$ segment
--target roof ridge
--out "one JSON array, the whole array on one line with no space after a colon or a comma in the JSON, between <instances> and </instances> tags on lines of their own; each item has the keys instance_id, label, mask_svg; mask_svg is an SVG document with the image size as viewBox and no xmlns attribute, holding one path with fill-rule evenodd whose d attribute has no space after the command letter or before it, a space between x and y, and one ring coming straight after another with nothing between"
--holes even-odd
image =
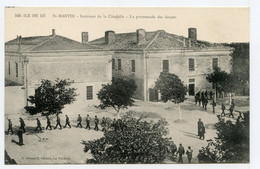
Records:
<instances>
[{"instance_id":1,"label":"roof ridge","mask_svg":"<svg viewBox=\"0 0 260 169\"><path fill-rule=\"evenodd\" d=\"M28 51L30 51L37 47L38 47L46 43L50 40L54 38L55 37L57 36L55 35L52 36L46 40L42 42L37 45L33 46L30 48L28 48Z\"/></svg>"},{"instance_id":2,"label":"roof ridge","mask_svg":"<svg viewBox=\"0 0 260 169\"><path fill-rule=\"evenodd\" d=\"M159 35L162 31L159 30L155 36L147 46L143 49L144 51L148 49L155 40Z\"/></svg>"}]
</instances>

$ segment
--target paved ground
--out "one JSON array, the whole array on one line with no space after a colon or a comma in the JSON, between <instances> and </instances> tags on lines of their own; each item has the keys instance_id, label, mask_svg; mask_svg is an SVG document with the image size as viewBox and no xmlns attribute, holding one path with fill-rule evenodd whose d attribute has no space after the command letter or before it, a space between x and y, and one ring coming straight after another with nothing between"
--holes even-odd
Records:
<instances>
[{"instance_id":1,"label":"paved ground","mask_svg":"<svg viewBox=\"0 0 260 169\"><path fill-rule=\"evenodd\" d=\"M43 126L46 126L46 118L38 116L29 116L18 109L16 110L10 107L6 103L5 113L5 117L11 118L15 127L18 128L19 123L18 119L20 117L24 117L28 132L24 136L24 146L19 146L15 143L19 138L15 135L6 135L5 140L5 148L11 158L14 158L18 164L61 164L65 163L74 164L80 164L85 163L86 159L91 157L91 155L83 152L83 146L81 143L82 140L92 140L102 137L103 133L98 131L75 128L76 121L78 113L80 113L84 120L88 113L92 118L96 115L100 118L105 117L116 118L115 111L111 108L103 110L97 109L93 107L88 107L76 108L72 105L68 106L63 110L63 114L60 116L63 124L65 119L65 114L68 114L71 120L72 128L68 128L60 130L59 129L50 131L43 130L45 131L36 135L32 132L36 124L36 117L39 117ZM207 112L200 107L194 105L193 98L189 98L185 102L181 104L182 116L184 122L181 123L177 120L179 119L178 106L173 104L171 110L168 103L152 102L154 103L148 102L136 101L134 106L126 110L122 110L122 114L127 111L132 110L152 115L149 119L151 119L155 121L161 117L165 118L169 123L169 138L171 136L177 146L181 142L186 150L189 145L194 150L192 162L197 163L198 162L196 157L200 148L207 145L207 139L213 139L216 135L216 131L213 126L217 121L216 115L220 113L220 105L216 106L216 114L213 114L209 104ZM200 117L206 126L205 140L201 140L197 138L197 122ZM248 109L248 105L244 105L236 108L246 110ZM55 126L55 116L51 117L53 122L52 125ZM248 100L244 96L241 100ZM187 162L186 155L183 162ZM5 124L5 128L7 129L7 124ZM227 116L226 119L230 119Z\"/></svg>"}]
</instances>

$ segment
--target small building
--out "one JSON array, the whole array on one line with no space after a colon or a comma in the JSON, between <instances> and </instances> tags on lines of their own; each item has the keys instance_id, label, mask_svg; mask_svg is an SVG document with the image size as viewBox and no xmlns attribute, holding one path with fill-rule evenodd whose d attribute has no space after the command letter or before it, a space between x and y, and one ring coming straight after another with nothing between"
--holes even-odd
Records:
<instances>
[{"instance_id":1,"label":"small building","mask_svg":"<svg viewBox=\"0 0 260 169\"><path fill-rule=\"evenodd\" d=\"M74 81L73 87L77 88L76 92L79 94L75 103L92 105L93 104L99 103L96 94L101 88L103 84L109 83L112 78L112 56L113 52L101 49L87 44L88 40L88 32L82 32L82 43L55 34L55 30L52 30L52 34L48 36L41 36L25 37L17 36L17 38L5 43L5 80L9 82L15 83L23 86L24 94L25 105L27 105L27 99L29 95L33 95L41 80L42 79L54 80L58 78L61 79L69 79Z\"/></svg>"},{"instance_id":2,"label":"small building","mask_svg":"<svg viewBox=\"0 0 260 169\"><path fill-rule=\"evenodd\" d=\"M147 101L154 101L158 100L158 92L154 89L156 80L157 80L161 72L169 72L178 75L179 77L188 88L188 93L186 94L193 96L197 91L204 90L212 90L212 85L206 81L206 74L212 72L214 67L218 66L223 70L228 72L232 69L230 63L232 48L219 44L197 40L197 28L188 28L188 37L179 36L177 35L168 33L163 30L160 30L152 32L147 32L143 29L139 29L134 32L117 34L113 31L106 31L104 37L89 42L89 44L100 48L114 51L112 63L112 70L113 77L117 77L132 78L136 81L137 87L135 98Z\"/></svg>"}]
</instances>

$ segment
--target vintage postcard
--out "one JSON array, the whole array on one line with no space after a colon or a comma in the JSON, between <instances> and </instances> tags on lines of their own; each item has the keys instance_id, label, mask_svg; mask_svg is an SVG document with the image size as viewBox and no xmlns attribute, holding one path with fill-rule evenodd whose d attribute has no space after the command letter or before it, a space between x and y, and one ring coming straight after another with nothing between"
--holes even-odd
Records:
<instances>
[{"instance_id":1,"label":"vintage postcard","mask_svg":"<svg viewBox=\"0 0 260 169\"><path fill-rule=\"evenodd\" d=\"M4 85L4 139L5 165L90 164L173 164L250 164L249 124L250 110L249 51L250 39L249 8L244 7L206 8L174 8L110 7L106 8L76 7L5 7L5 18Z\"/></svg>"}]
</instances>

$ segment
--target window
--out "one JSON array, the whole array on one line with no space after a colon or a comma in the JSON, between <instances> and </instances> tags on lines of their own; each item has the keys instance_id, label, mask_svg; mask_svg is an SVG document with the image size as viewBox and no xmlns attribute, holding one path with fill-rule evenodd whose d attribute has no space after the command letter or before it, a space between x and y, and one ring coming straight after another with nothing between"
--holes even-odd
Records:
<instances>
[{"instance_id":1,"label":"window","mask_svg":"<svg viewBox=\"0 0 260 169\"><path fill-rule=\"evenodd\" d=\"M189 59L189 70L191 71L195 70L195 68L194 59Z\"/></svg>"},{"instance_id":2,"label":"window","mask_svg":"<svg viewBox=\"0 0 260 169\"><path fill-rule=\"evenodd\" d=\"M92 100L93 98L93 86L87 86L86 89L86 99L88 100Z\"/></svg>"},{"instance_id":3,"label":"window","mask_svg":"<svg viewBox=\"0 0 260 169\"><path fill-rule=\"evenodd\" d=\"M131 62L132 68L132 72L135 72L135 60L132 60Z\"/></svg>"},{"instance_id":4,"label":"window","mask_svg":"<svg viewBox=\"0 0 260 169\"><path fill-rule=\"evenodd\" d=\"M9 61L8 63L8 75L10 75L11 74L10 63Z\"/></svg>"},{"instance_id":5,"label":"window","mask_svg":"<svg viewBox=\"0 0 260 169\"><path fill-rule=\"evenodd\" d=\"M212 68L218 67L218 58L213 58L212 61Z\"/></svg>"},{"instance_id":6,"label":"window","mask_svg":"<svg viewBox=\"0 0 260 169\"><path fill-rule=\"evenodd\" d=\"M169 61L167 60L163 60L163 72L169 72Z\"/></svg>"},{"instance_id":7,"label":"window","mask_svg":"<svg viewBox=\"0 0 260 169\"><path fill-rule=\"evenodd\" d=\"M121 59L118 59L118 70L121 70Z\"/></svg>"},{"instance_id":8,"label":"window","mask_svg":"<svg viewBox=\"0 0 260 169\"><path fill-rule=\"evenodd\" d=\"M189 83L194 83L195 81L195 79L189 79Z\"/></svg>"},{"instance_id":9,"label":"window","mask_svg":"<svg viewBox=\"0 0 260 169\"><path fill-rule=\"evenodd\" d=\"M14 63L16 64L16 77L18 77L18 63Z\"/></svg>"},{"instance_id":10,"label":"window","mask_svg":"<svg viewBox=\"0 0 260 169\"><path fill-rule=\"evenodd\" d=\"M112 69L115 69L115 59L112 59Z\"/></svg>"}]
</instances>

